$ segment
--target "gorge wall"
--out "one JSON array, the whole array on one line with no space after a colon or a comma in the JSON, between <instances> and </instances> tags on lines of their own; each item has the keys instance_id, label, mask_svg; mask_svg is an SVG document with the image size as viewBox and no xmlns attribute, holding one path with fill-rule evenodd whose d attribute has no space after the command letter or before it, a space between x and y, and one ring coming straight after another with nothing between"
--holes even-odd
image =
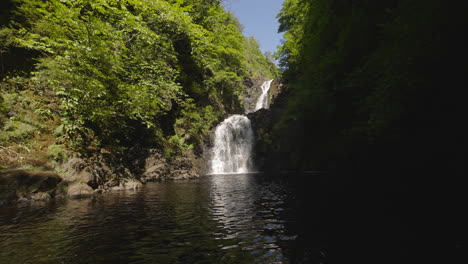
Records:
<instances>
[{"instance_id":1,"label":"gorge wall","mask_svg":"<svg viewBox=\"0 0 468 264\"><path fill-rule=\"evenodd\" d=\"M244 94L253 94L262 78L275 79L279 74L275 64L263 55L256 40L242 35L240 22L218 0L209 2L196 0L129 1L119 2L99 1L95 3L52 0L38 6L35 0L1 1L0 24L0 162L1 177L14 174L14 170L30 172L50 172L59 176L69 186L68 191L82 194L121 188L133 188L148 180L182 179L197 177L206 172L206 161L203 154L210 139L211 129L228 116L244 113Z\"/></svg>"}]
</instances>

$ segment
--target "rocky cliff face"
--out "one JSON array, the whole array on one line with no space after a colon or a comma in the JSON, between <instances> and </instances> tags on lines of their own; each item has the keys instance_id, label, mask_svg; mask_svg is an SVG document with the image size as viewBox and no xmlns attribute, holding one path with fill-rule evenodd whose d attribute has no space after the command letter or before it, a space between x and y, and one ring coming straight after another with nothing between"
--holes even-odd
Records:
<instances>
[{"instance_id":1,"label":"rocky cliff face","mask_svg":"<svg viewBox=\"0 0 468 264\"><path fill-rule=\"evenodd\" d=\"M132 148L126 153L121 153L117 154L108 152L104 152L91 158L74 158L62 165L64 179L70 182L83 182L97 189L104 191L118 189L133 189L148 181L169 180L175 180L195 178L200 177L200 171L196 163L198 159L192 152L188 153L169 159L165 158L159 149L147 149L138 145Z\"/></svg>"},{"instance_id":2,"label":"rocky cliff face","mask_svg":"<svg viewBox=\"0 0 468 264\"><path fill-rule=\"evenodd\" d=\"M269 99L272 105L273 104L274 104L277 98L282 91L282 84L277 80L273 80L273 81L270 88L269 93Z\"/></svg>"},{"instance_id":3,"label":"rocky cliff face","mask_svg":"<svg viewBox=\"0 0 468 264\"><path fill-rule=\"evenodd\" d=\"M272 91L273 99L269 109L261 109L255 112L247 114L251 121L255 136L254 155L256 165L259 170L272 173L276 172L295 171L309 171L322 170L327 166L322 158L317 154L321 152L314 150L313 147L305 145L302 141L309 135L304 134L304 126L309 126L312 124L304 124L283 118L283 114L286 108L288 95L288 91L282 91L280 83L271 87Z\"/></svg>"},{"instance_id":4,"label":"rocky cliff face","mask_svg":"<svg viewBox=\"0 0 468 264\"><path fill-rule=\"evenodd\" d=\"M265 77L256 80L252 80L246 85L251 88L244 90L244 100L243 104L245 113L250 113L254 112L257 100L262 93L261 86L264 82L270 80ZM274 80L271 85L268 95L269 95L269 102L274 102L274 101L281 91L281 84L276 80Z\"/></svg>"},{"instance_id":5,"label":"rocky cliff face","mask_svg":"<svg viewBox=\"0 0 468 264\"><path fill-rule=\"evenodd\" d=\"M286 103L284 94L278 94L274 101L270 106L270 109L261 109L255 112L247 114L251 121L255 136L254 153L255 164L260 171L272 171L284 169L284 163L288 160L287 152L283 155L279 155L278 152L281 143L276 140L273 140L274 136L272 132L280 116L280 113L284 110L283 104ZM271 162L274 160L278 162Z\"/></svg>"}]
</instances>

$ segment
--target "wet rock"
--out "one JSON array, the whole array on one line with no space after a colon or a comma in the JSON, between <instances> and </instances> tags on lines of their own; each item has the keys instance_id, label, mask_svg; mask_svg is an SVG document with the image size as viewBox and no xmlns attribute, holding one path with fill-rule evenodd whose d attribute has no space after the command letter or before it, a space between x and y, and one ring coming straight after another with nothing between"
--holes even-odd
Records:
<instances>
[{"instance_id":1,"label":"wet rock","mask_svg":"<svg viewBox=\"0 0 468 264\"><path fill-rule=\"evenodd\" d=\"M195 176L193 172L185 170L175 170L171 172L173 176L171 179L176 180L182 180L189 179L197 177L198 176Z\"/></svg>"},{"instance_id":2,"label":"wet rock","mask_svg":"<svg viewBox=\"0 0 468 264\"><path fill-rule=\"evenodd\" d=\"M278 96L282 91L282 84L277 81L278 80L273 80L270 87L269 94L270 105L275 103L275 101Z\"/></svg>"},{"instance_id":3,"label":"wet rock","mask_svg":"<svg viewBox=\"0 0 468 264\"><path fill-rule=\"evenodd\" d=\"M111 190L135 190L140 188L143 187L143 184L139 181L135 179L123 179L118 186L111 187Z\"/></svg>"},{"instance_id":4,"label":"wet rock","mask_svg":"<svg viewBox=\"0 0 468 264\"><path fill-rule=\"evenodd\" d=\"M48 201L52 199L51 195L45 192L37 192L39 193L34 193L27 197L21 197L17 199L17 202L20 203L28 203L42 201Z\"/></svg>"},{"instance_id":5,"label":"wet rock","mask_svg":"<svg viewBox=\"0 0 468 264\"><path fill-rule=\"evenodd\" d=\"M93 196L94 194L94 190L88 185L84 183L81 183L77 182L79 183L74 183L68 186L68 189L67 196L73 199L87 198Z\"/></svg>"},{"instance_id":6,"label":"wet rock","mask_svg":"<svg viewBox=\"0 0 468 264\"><path fill-rule=\"evenodd\" d=\"M152 166L147 167L142 175L145 180L158 179L160 178L166 173L167 169L167 164L163 163L159 163L161 164L156 164Z\"/></svg>"},{"instance_id":7,"label":"wet rock","mask_svg":"<svg viewBox=\"0 0 468 264\"><path fill-rule=\"evenodd\" d=\"M21 204L32 202L26 197L21 197L17 199L16 202L19 203L23 203Z\"/></svg>"},{"instance_id":8,"label":"wet rock","mask_svg":"<svg viewBox=\"0 0 468 264\"><path fill-rule=\"evenodd\" d=\"M34 201L47 201L51 199L52 198L49 193L43 192L37 192L39 193L35 193L31 195L31 200Z\"/></svg>"},{"instance_id":9,"label":"wet rock","mask_svg":"<svg viewBox=\"0 0 468 264\"><path fill-rule=\"evenodd\" d=\"M251 113L255 111L256 104L259 97L262 93L261 87L264 82L269 80L270 79L265 77L254 80L246 84L251 88L244 90L244 113ZM269 89L268 94L270 105L273 104L276 98L282 91L282 86L277 80L273 80Z\"/></svg>"},{"instance_id":10,"label":"wet rock","mask_svg":"<svg viewBox=\"0 0 468 264\"><path fill-rule=\"evenodd\" d=\"M140 181L139 181L135 179L128 179L121 183L121 185L126 189L134 189L132 190L138 189L144 186L143 185Z\"/></svg>"},{"instance_id":11,"label":"wet rock","mask_svg":"<svg viewBox=\"0 0 468 264\"><path fill-rule=\"evenodd\" d=\"M256 104L256 102L258 98L262 92L261 90L261 86L263 82L268 81L268 78L263 77L256 80L252 80L248 83L246 83L246 85L251 88L249 88L244 91L244 101L243 99L244 107L244 112L249 113L254 111Z\"/></svg>"}]
</instances>

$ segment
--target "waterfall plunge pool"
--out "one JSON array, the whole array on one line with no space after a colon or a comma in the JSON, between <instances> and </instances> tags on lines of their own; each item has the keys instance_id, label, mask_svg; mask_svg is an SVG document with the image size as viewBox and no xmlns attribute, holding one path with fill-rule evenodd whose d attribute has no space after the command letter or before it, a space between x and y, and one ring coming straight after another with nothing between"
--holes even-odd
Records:
<instances>
[{"instance_id":1,"label":"waterfall plunge pool","mask_svg":"<svg viewBox=\"0 0 468 264\"><path fill-rule=\"evenodd\" d=\"M311 254L320 257L320 253L313 248L305 247L304 241L310 240L303 232L300 215L302 211L296 207L299 202L294 185L284 183L261 174L236 174L226 175L206 176L196 180L173 182L147 183L141 190L112 192L101 194L91 199L76 200L62 199L53 200L47 203L20 204L0 207L0 263L267 263L295 263L297 259L303 259Z\"/></svg>"}]
</instances>

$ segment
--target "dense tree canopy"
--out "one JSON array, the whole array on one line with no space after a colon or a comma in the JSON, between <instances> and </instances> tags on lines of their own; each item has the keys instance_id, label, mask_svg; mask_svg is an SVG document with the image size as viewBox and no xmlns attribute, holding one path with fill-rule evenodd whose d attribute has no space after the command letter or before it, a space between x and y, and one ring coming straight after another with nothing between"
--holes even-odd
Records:
<instances>
[{"instance_id":1,"label":"dense tree canopy","mask_svg":"<svg viewBox=\"0 0 468 264\"><path fill-rule=\"evenodd\" d=\"M299 177L302 186L307 182L303 196L311 197L304 207L312 217L308 218L311 223L320 222L309 237L314 238L324 230L329 262L409 263L443 261L456 263L466 259L466 255L451 245L464 244L466 235L465 218L460 214L466 192L463 186L468 170L466 159L467 131L464 125L466 103L464 93L466 82L467 41L465 37L467 3L462 1L423 0L285 0L279 19L285 40L278 54L283 70L283 81L286 91L271 111L272 120L265 139L273 145L261 150L267 155L265 169L308 171ZM317 170L329 171L320 175ZM445 251L439 248L454 248ZM303 228L309 228L309 221Z\"/></svg>"},{"instance_id":2,"label":"dense tree canopy","mask_svg":"<svg viewBox=\"0 0 468 264\"><path fill-rule=\"evenodd\" d=\"M47 94L57 103L58 107L45 107L44 111L51 115L60 117L60 129L67 142L72 142L76 146L130 146L143 140L176 151L192 148L200 143L214 123L227 113L240 112L245 82L252 76L277 74L274 64L264 58L254 40L242 36L240 22L230 13L225 11L219 1L183 0L53 0L49 1L31 0L13 0L8 2L0 15L0 53L2 57L1 82L2 95L14 94L26 89L40 95ZM3 106L3 113L14 111L14 103L10 100L9 106Z\"/></svg>"},{"instance_id":3,"label":"dense tree canopy","mask_svg":"<svg viewBox=\"0 0 468 264\"><path fill-rule=\"evenodd\" d=\"M315 152L325 160L331 157L358 156L356 152L366 152L369 156L368 148L377 148L386 155L395 156L408 161L410 156L426 159L457 145L456 141L447 140L452 132L462 142L457 126L462 110L461 94L462 70L455 66L457 59L466 58L465 41L460 38L465 24L462 6L457 3L452 5L439 0L421 1L415 0L356 1L340 0L286 0L279 15L280 31L284 32L284 42L278 54L284 71L283 81L288 91L286 111L281 117L282 123L277 125L277 133L288 134L288 128L299 125L301 136L291 137L302 139L291 147L286 142L283 146L299 156Z\"/></svg>"}]
</instances>

